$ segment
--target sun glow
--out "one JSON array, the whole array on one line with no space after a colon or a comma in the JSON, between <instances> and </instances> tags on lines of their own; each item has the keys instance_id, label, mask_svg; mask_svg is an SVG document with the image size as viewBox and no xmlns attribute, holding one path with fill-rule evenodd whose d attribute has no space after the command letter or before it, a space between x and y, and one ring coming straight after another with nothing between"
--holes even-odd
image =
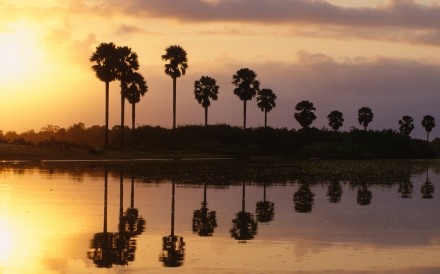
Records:
<instances>
[{"instance_id":1,"label":"sun glow","mask_svg":"<svg viewBox=\"0 0 440 274\"><path fill-rule=\"evenodd\" d=\"M18 23L11 25L8 31L0 33L0 82L2 86L5 85L9 86L22 81L28 81L31 77L36 76L44 64L44 51L39 42L36 29L28 28L26 23Z\"/></svg>"}]
</instances>

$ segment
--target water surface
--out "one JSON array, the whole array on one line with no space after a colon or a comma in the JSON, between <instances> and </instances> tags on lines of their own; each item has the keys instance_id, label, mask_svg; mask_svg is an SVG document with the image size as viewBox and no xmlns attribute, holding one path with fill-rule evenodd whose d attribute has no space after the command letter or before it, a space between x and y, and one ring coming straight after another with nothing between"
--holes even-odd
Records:
<instances>
[{"instance_id":1,"label":"water surface","mask_svg":"<svg viewBox=\"0 0 440 274\"><path fill-rule=\"evenodd\" d=\"M304 162L211 160L207 161L160 161L105 163L4 163L0 169L0 273L164 273L176 271L190 273L359 273L371 272L396 273L440 273L440 200L438 196L440 163L436 161L314 161Z\"/></svg>"}]
</instances>

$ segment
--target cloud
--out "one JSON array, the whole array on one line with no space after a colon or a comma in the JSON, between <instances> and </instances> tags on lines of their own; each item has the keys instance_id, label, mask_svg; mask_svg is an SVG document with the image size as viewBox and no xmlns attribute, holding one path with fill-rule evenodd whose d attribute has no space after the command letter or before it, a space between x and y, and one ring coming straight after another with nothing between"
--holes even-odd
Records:
<instances>
[{"instance_id":1,"label":"cloud","mask_svg":"<svg viewBox=\"0 0 440 274\"><path fill-rule=\"evenodd\" d=\"M180 1L166 0L130 0L122 2L113 0L107 5L117 7L127 14L143 14L153 17L161 17L178 19L184 21L226 21L262 23L272 23L276 24L286 23L326 25L362 26L418 28L435 29L440 27L440 7L436 5L421 5L414 1L402 0L393 0L384 6L373 8L350 8L334 5L324 1L317 1L299 0L295 1L277 0L223 0L213 1L191 0Z\"/></svg>"}]
</instances>

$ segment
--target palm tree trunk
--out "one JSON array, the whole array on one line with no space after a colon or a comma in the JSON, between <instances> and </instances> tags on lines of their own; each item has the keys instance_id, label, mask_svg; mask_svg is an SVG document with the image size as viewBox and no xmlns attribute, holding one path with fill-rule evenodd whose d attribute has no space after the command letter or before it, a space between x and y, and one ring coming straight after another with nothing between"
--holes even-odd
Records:
<instances>
[{"instance_id":1,"label":"palm tree trunk","mask_svg":"<svg viewBox=\"0 0 440 274\"><path fill-rule=\"evenodd\" d=\"M176 127L176 79L177 78L173 77L173 129L177 128Z\"/></svg>"},{"instance_id":2,"label":"palm tree trunk","mask_svg":"<svg viewBox=\"0 0 440 274\"><path fill-rule=\"evenodd\" d=\"M427 132L427 142L429 142L429 132Z\"/></svg>"},{"instance_id":3,"label":"palm tree trunk","mask_svg":"<svg viewBox=\"0 0 440 274\"><path fill-rule=\"evenodd\" d=\"M264 125L266 129L267 127L267 111L266 109L264 113L265 117L265 120Z\"/></svg>"},{"instance_id":4,"label":"palm tree trunk","mask_svg":"<svg viewBox=\"0 0 440 274\"><path fill-rule=\"evenodd\" d=\"M208 107L205 107L205 128L208 124Z\"/></svg>"},{"instance_id":5,"label":"palm tree trunk","mask_svg":"<svg viewBox=\"0 0 440 274\"><path fill-rule=\"evenodd\" d=\"M247 100L242 101L244 102L243 113L244 122L243 125L244 125L243 128L246 129L246 104Z\"/></svg>"},{"instance_id":6,"label":"palm tree trunk","mask_svg":"<svg viewBox=\"0 0 440 274\"><path fill-rule=\"evenodd\" d=\"M120 144L121 148L124 147L124 123L125 109L125 105L124 86L123 88L121 83L121 128L120 130L121 134L120 139L121 137Z\"/></svg>"},{"instance_id":7,"label":"palm tree trunk","mask_svg":"<svg viewBox=\"0 0 440 274\"><path fill-rule=\"evenodd\" d=\"M105 90L106 88L105 95L105 148L108 148L109 136L108 137L109 133L109 82L105 82Z\"/></svg>"},{"instance_id":8,"label":"palm tree trunk","mask_svg":"<svg viewBox=\"0 0 440 274\"><path fill-rule=\"evenodd\" d=\"M135 103L133 103L132 106L132 133L134 136L135 126Z\"/></svg>"}]
</instances>

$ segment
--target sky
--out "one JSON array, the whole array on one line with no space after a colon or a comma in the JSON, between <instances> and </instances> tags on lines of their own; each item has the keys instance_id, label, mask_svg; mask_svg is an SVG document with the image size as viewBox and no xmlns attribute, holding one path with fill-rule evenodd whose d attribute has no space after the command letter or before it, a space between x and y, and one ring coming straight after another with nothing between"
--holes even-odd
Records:
<instances>
[{"instance_id":1,"label":"sky","mask_svg":"<svg viewBox=\"0 0 440 274\"><path fill-rule=\"evenodd\" d=\"M357 120L357 110L364 106L370 107L375 115L370 129L398 129L398 121L404 114L414 117L415 129L411 136L424 138L425 134L420 122L424 115L433 115L438 121L438 125L431 133L432 138L440 136L440 65L440 0L295 0L121 0L0 0L0 130L22 132L30 130L38 131L49 124L65 128L82 121L87 127L105 124L105 85L95 77L89 58L99 43L112 42L119 46L128 46L139 55L140 72L146 79L149 89L136 108L136 125L172 127L172 79L164 73L164 62L161 57L169 45L181 45L188 54L188 67L187 74L177 80L177 125L203 125L204 111L194 98L194 82L204 75L214 77L220 87L218 100L213 102L209 110L209 124L243 125L243 103L233 93L232 75L242 68L249 68L255 71L262 88L271 88L277 95L276 107L268 114L268 125L278 128L301 128L293 117L295 105L302 100L309 100L315 104L317 118L313 125L318 128L328 127L327 116L333 109L343 112L345 120L342 130L361 127ZM118 81L110 84L110 127L120 124L120 89ZM247 127L264 126L264 116L254 99L248 103ZM131 107L126 103L126 125L131 125Z\"/></svg>"}]
</instances>

